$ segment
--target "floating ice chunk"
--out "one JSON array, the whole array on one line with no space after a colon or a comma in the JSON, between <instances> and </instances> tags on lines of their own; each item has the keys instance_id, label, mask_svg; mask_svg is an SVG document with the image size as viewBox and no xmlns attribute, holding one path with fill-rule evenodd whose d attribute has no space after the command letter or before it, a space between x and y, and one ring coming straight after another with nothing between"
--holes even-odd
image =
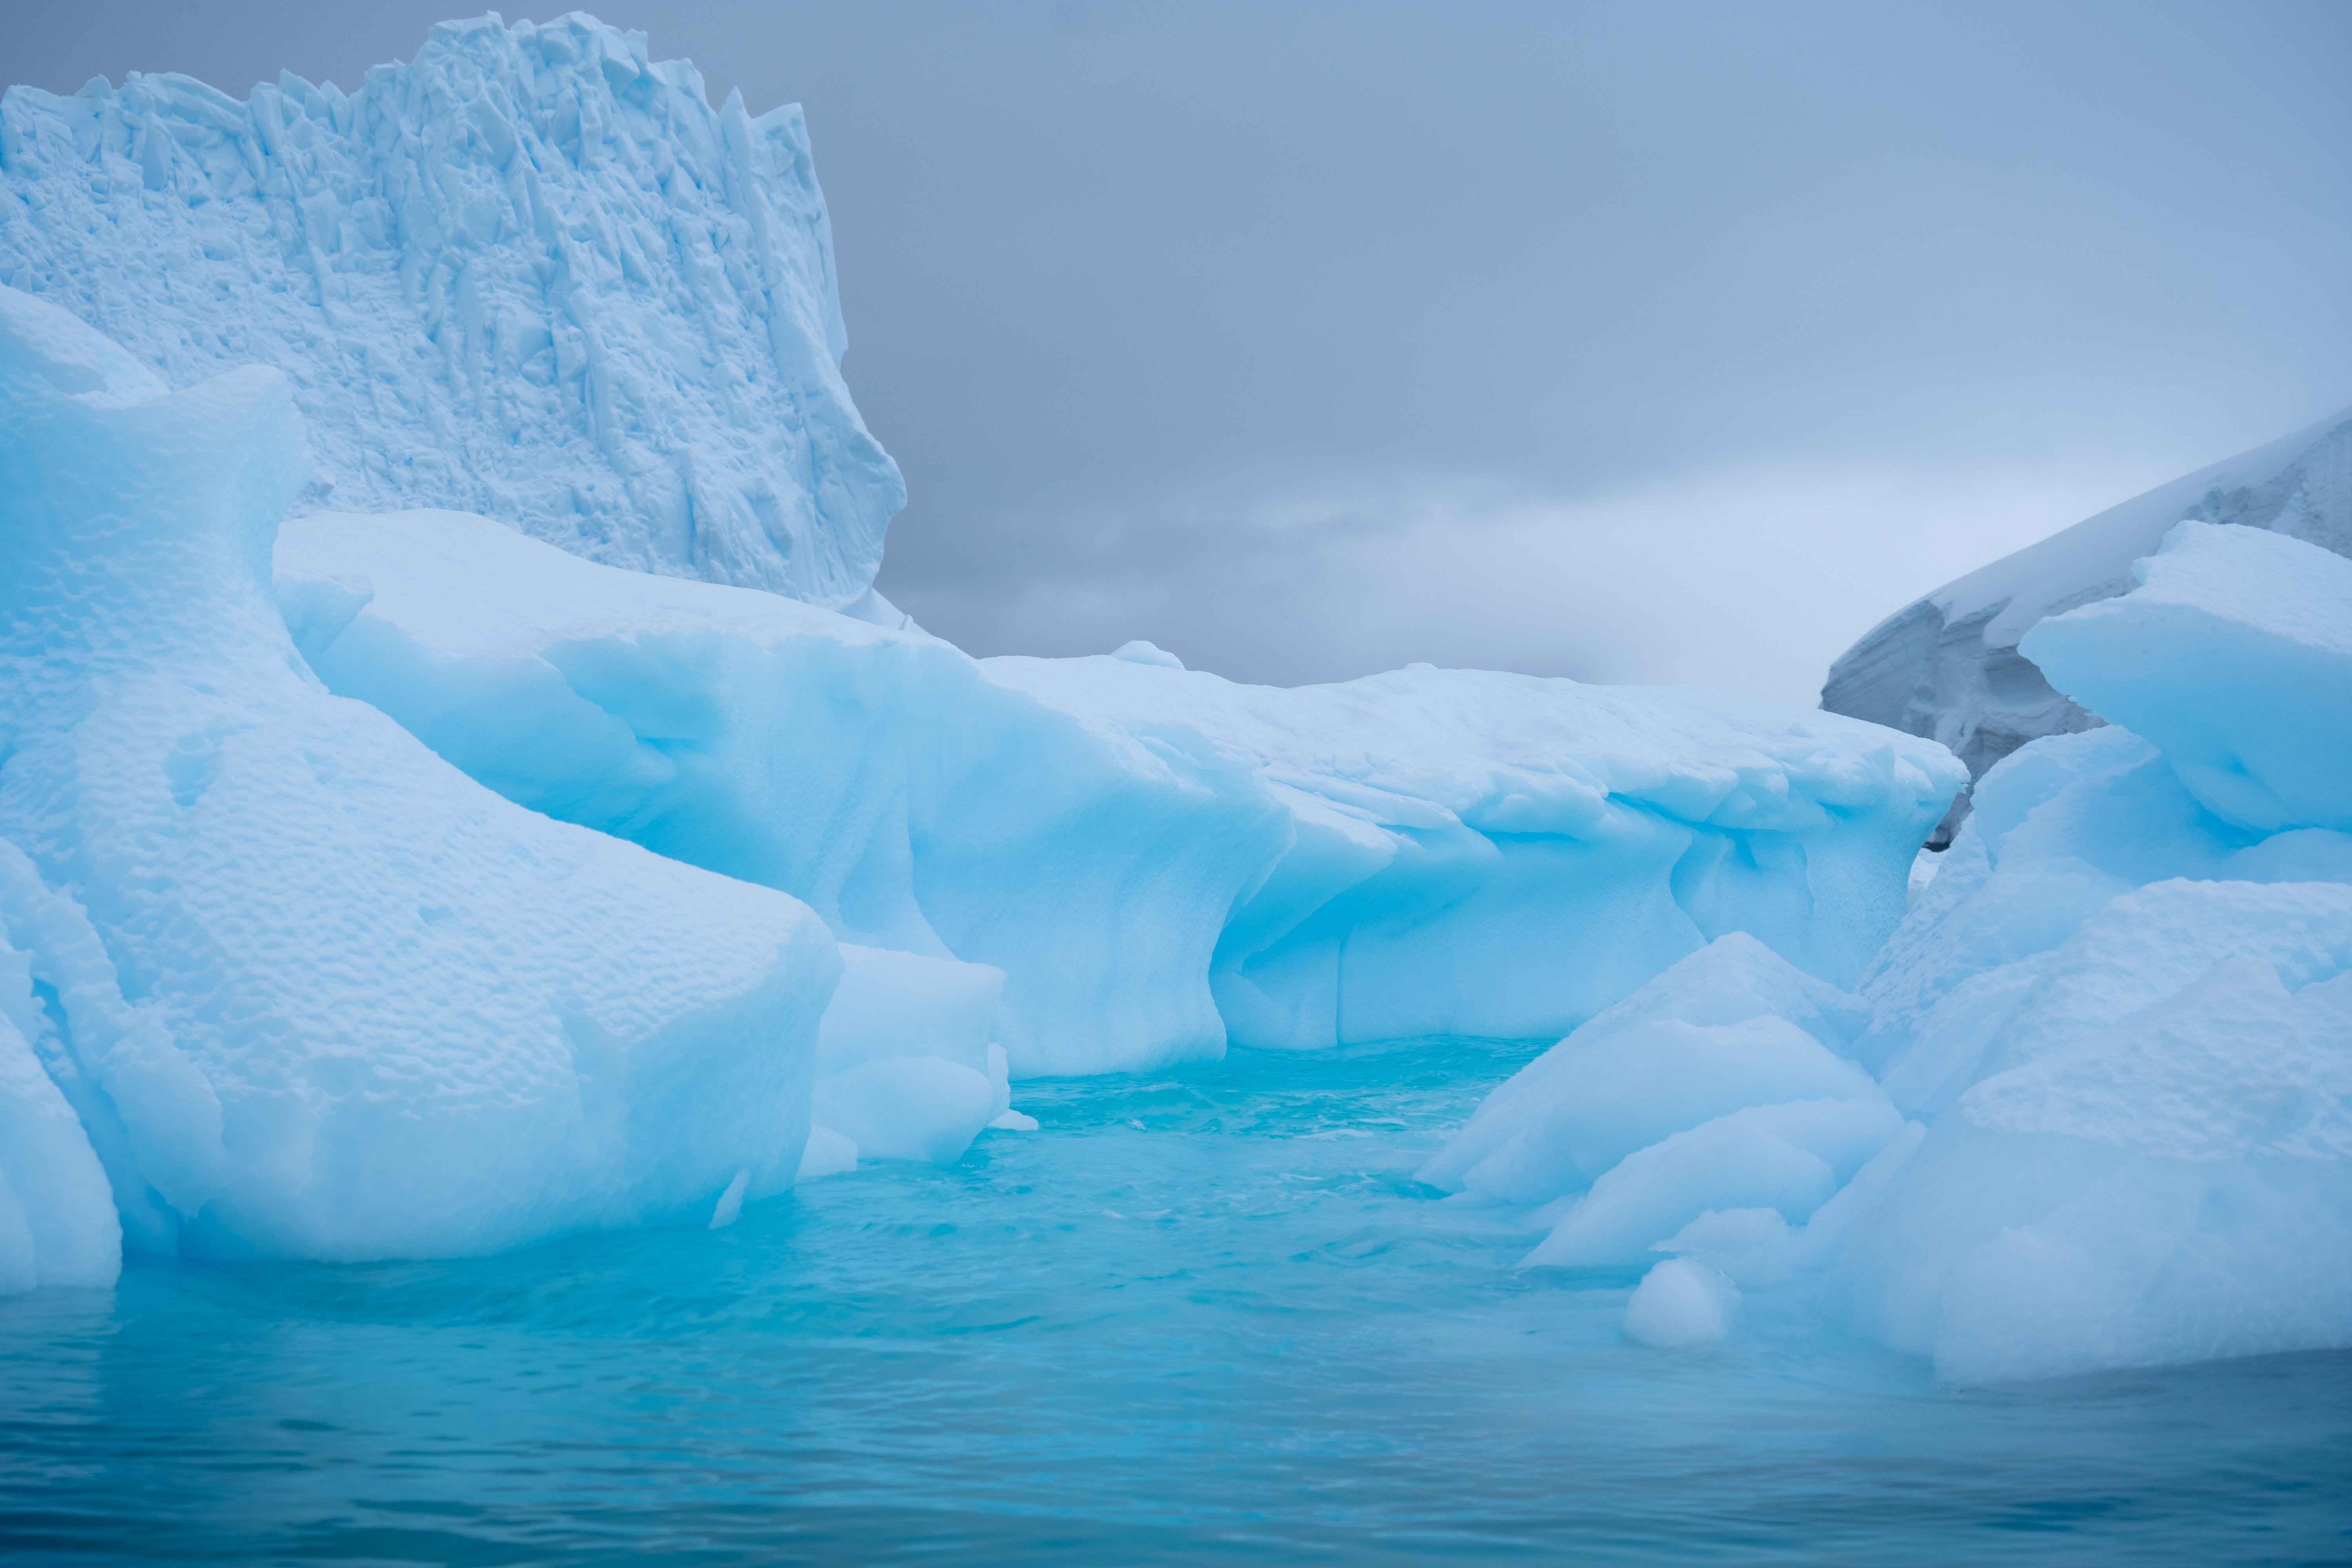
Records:
<instances>
[{"instance_id":1,"label":"floating ice chunk","mask_svg":"<svg viewBox=\"0 0 2352 1568\"><path fill-rule=\"evenodd\" d=\"M852 1140L861 1160L912 1160L941 1164L953 1163L994 1116L995 1089L984 1074L943 1058L925 1056L869 1061L816 1080L812 1111L823 1123Z\"/></svg>"},{"instance_id":2,"label":"floating ice chunk","mask_svg":"<svg viewBox=\"0 0 2352 1568\"><path fill-rule=\"evenodd\" d=\"M1802 1100L1884 1098L1866 1072L1837 1054L1868 1017L1856 999L1801 972L1746 934L1733 932L1679 963L1580 1027L1490 1095L1469 1122L1420 1173L1423 1181L1518 1203L1540 1203L1583 1188L1636 1150L1740 1108Z\"/></svg>"},{"instance_id":3,"label":"floating ice chunk","mask_svg":"<svg viewBox=\"0 0 2352 1568\"><path fill-rule=\"evenodd\" d=\"M377 67L347 96L285 74L242 102L184 76L131 74L118 91L99 81L68 100L21 86L0 98L0 280L61 306L183 387L256 361L285 371L319 459L318 483L300 504L369 510L445 505L493 514L535 536L613 564L771 589L898 626L905 619L870 592L887 523L905 500L898 470L864 427L839 371L845 345L829 223L797 105L751 116L738 95L714 109L691 65L649 59L646 38L574 14L543 25L487 17L435 26L412 62Z\"/></svg>"},{"instance_id":4,"label":"floating ice chunk","mask_svg":"<svg viewBox=\"0 0 2352 1568\"><path fill-rule=\"evenodd\" d=\"M1124 644L1113 652L1112 657L1130 663L1180 669L1186 668L1181 658L1149 641L1138 639Z\"/></svg>"},{"instance_id":5,"label":"floating ice chunk","mask_svg":"<svg viewBox=\"0 0 2352 1568\"><path fill-rule=\"evenodd\" d=\"M841 965L823 924L795 900L519 809L451 769L373 709L329 696L304 671L267 586L270 532L303 471L301 435L283 376L257 367L168 395L115 374L95 336L54 308L0 289L0 924L60 1003L47 1050L140 1241L189 1251L355 1258L483 1251L578 1227L704 1218L741 1170L751 1197L783 1187L801 1154L815 1029Z\"/></svg>"},{"instance_id":6,"label":"floating ice chunk","mask_svg":"<svg viewBox=\"0 0 2352 1568\"><path fill-rule=\"evenodd\" d=\"M856 1145L857 1159L954 1162L985 1124L1010 1110L1003 1049L990 1039L1003 973L990 966L843 944L843 980L819 1027L812 1115Z\"/></svg>"},{"instance_id":7,"label":"floating ice chunk","mask_svg":"<svg viewBox=\"0 0 2352 1568\"><path fill-rule=\"evenodd\" d=\"M1669 1240L1708 1209L1769 1208L1798 1223L1809 1217L1902 1129L1903 1117L1883 1100L1832 1100L1751 1107L1685 1130L1633 1153L1602 1175L1587 1194L1538 1212L1538 1221L1552 1221L1551 1234L1525 1258L1525 1266L1592 1267L1639 1263L1659 1241Z\"/></svg>"},{"instance_id":8,"label":"floating ice chunk","mask_svg":"<svg viewBox=\"0 0 2352 1568\"><path fill-rule=\"evenodd\" d=\"M1002 1048L992 1046L992 1032L1003 982L1003 973L991 966L844 943L842 979L818 1028L815 1070L820 1078L875 1060L914 1056L939 1057L988 1076L1002 1058Z\"/></svg>"},{"instance_id":9,"label":"floating ice chunk","mask_svg":"<svg viewBox=\"0 0 2352 1568\"><path fill-rule=\"evenodd\" d=\"M1656 1348L1681 1349L1718 1342L1727 1338L1740 1320L1742 1302L1739 1289L1721 1272L1696 1259L1677 1258L1659 1263L1642 1280L1628 1302L1624 1323L1627 1337L1638 1343Z\"/></svg>"},{"instance_id":10,"label":"floating ice chunk","mask_svg":"<svg viewBox=\"0 0 2352 1568\"><path fill-rule=\"evenodd\" d=\"M714 1230L726 1228L733 1225L740 1216L743 1201L748 1190L751 1172L747 1169L739 1171L721 1194L715 1205L707 1228Z\"/></svg>"},{"instance_id":11,"label":"floating ice chunk","mask_svg":"<svg viewBox=\"0 0 2352 1568\"><path fill-rule=\"evenodd\" d=\"M2214 813L2239 826L2265 833L2295 827L2352 829L2352 560L2294 538L2253 528L2184 521L2133 573L2141 584L2125 596L2088 605L2040 623L2019 646L2072 698L2152 742L2191 792Z\"/></svg>"},{"instance_id":12,"label":"floating ice chunk","mask_svg":"<svg viewBox=\"0 0 2352 1568\"><path fill-rule=\"evenodd\" d=\"M796 1183L852 1172L856 1168L859 1152L856 1143L845 1134L821 1123L812 1125L794 1179Z\"/></svg>"}]
</instances>

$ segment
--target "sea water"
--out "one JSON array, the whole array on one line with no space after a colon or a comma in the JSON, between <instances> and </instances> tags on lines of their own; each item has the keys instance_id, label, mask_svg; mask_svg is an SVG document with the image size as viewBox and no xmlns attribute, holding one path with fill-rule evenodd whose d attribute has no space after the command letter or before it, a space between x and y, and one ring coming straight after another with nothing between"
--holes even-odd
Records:
<instances>
[{"instance_id":1,"label":"sea water","mask_svg":"<svg viewBox=\"0 0 2352 1568\"><path fill-rule=\"evenodd\" d=\"M1626 1343L1620 1324L1634 1276L1517 1269L1534 1237L1507 1211L1443 1201L1411 1173L1535 1047L1448 1039L1314 1055L1244 1053L1189 1071L1023 1085L1036 1132L988 1134L953 1168L889 1163L813 1183L719 1230L593 1235L491 1259L349 1266L131 1261L114 1293L49 1291L0 1301L0 1546L8 1561L512 1563L884 1562L2297 1562L2352 1559L2352 1353L2287 1356L1986 1390L1938 1389L1925 1363L1871 1351L1819 1324L1767 1320L1725 1346L1672 1354Z\"/></svg>"}]
</instances>

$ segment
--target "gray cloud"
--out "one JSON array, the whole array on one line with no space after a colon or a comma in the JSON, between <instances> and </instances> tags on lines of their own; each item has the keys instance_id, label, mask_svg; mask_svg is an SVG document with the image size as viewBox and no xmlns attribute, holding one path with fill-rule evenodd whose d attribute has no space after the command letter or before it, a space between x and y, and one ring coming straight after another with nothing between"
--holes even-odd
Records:
<instances>
[{"instance_id":1,"label":"gray cloud","mask_svg":"<svg viewBox=\"0 0 2352 1568\"><path fill-rule=\"evenodd\" d=\"M1620 679L1707 679L1801 698L1842 645L1912 594L2127 493L2352 402L2352 12L2338 5L1874 6L963 4L821 5L704 2L601 7L751 102L804 101L835 221L858 401L910 480L882 586L928 624L978 651L1076 651L1143 635L1244 679L1315 679L1427 658ZM368 61L411 52L437 7L250 4L206 7L92 4L18 20L0 34L0 74L68 90L91 72L178 68L236 90L280 67L352 82Z\"/></svg>"}]
</instances>

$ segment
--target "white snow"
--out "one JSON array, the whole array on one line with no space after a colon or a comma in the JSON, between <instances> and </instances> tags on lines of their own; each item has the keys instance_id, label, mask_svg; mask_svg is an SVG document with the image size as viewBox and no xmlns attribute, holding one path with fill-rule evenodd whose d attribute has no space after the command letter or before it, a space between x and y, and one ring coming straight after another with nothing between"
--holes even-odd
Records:
<instances>
[{"instance_id":1,"label":"white snow","mask_svg":"<svg viewBox=\"0 0 2352 1568\"><path fill-rule=\"evenodd\" d=\"M2135 567L2136 591L2039 624L2020 645L2071 698L2154 742L2199 803L2230 823L2267 834L2292 827L2352 830L2352 560L2308 549L2285 536L2237 527L2189 522L2176 526L2155 553Z\"/></svg>"},{"instance_id":2,"label":"white snow","mask_svg":"<svg viewBox=\"0 0 2352 1568\"><path fill-rule=\"evenodd\" d=\"M1887 618L1835 661L1822 692L1823 708L1938 740L1953 749L1978 778L2016 747L2040 736L2077 731L2099 722L2098 717L2050 685L2020 639L2048 616L2125 593L2133 586L2132 563L2155 552L2173 525L2189 520L2260 528L2352 557L2352 409L2162 486L1948 584Z\"/></svg>"},{"instance_id":3,"label":"white snow","mask_svg":"<svg viewBox=\"0 0 2352 1568\"><path fill-rule=\"evenodd\" d=\"M864 428L839 371L845 346L828 221L797 105L751 117L738 94L713 110L691 66L647 59L645 40L576 13L543 26L487 17L436 26L413 62L373 68L353 93L286 75L239 100L183 75L133 75L118 89L99 79L69 98L17 86L0 100L0 281L68 309L181 387L256 362L285 371L310 432L319 481L300 503L363 511L443 505L488 513L582 555L635 568L756 586L898 622L869 592L888 521L906 499L896 467Z\"/></svg>"}]
</instances>

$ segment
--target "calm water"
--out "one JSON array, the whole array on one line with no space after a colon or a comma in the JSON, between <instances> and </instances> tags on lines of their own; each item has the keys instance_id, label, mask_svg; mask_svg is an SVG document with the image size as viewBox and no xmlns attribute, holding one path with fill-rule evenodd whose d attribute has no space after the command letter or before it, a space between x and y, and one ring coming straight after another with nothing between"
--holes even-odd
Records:
<instances>
[{"instance_id":1,"label":"calm water","mask_svg":"<svg viewBox=\"0 0 2352 1568\"><path fill-rule=\"evenodd\" d=\"M1993 1392L1937 1391L1924 1367L1781 1322L1759 1341L1683 1356L1636 1350L1618 1335L1630 1278L1515 1274L1529 1239L1495 1214L1433 1201L1412 1169L1528 1050L1446 1040L1319 1058L1248 1055L1186 1075L1025 1086L1039 1133L987 1135L956 1169L877 1166L749 1210L730 1231L586 1237L496 1260L354 1267L132 1264L115 1291L0 1300L0 1550L11 1563L65 1560L481 1563L1512 1562L2352 1562L2352 1355L2284 1357Z\"/></svg>"}]
</instances>

